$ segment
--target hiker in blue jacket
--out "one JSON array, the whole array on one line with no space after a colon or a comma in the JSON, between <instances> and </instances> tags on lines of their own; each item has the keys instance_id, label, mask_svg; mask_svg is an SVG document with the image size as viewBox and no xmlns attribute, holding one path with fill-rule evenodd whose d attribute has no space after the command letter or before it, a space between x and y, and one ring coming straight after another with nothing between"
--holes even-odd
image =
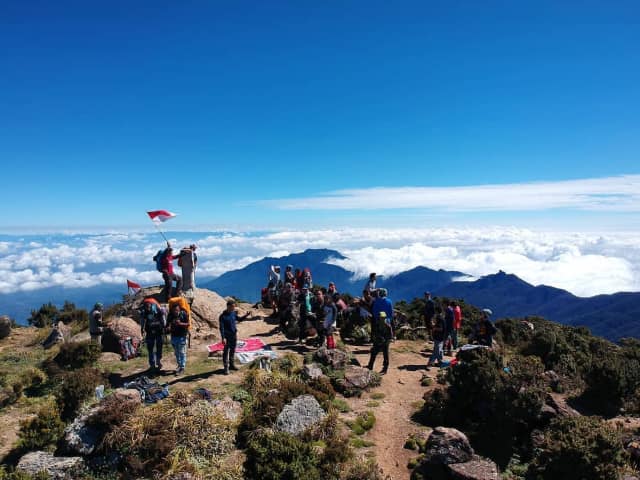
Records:
<instances>
[{"instance_id":1,"label":"hiker in blue jacket","mask_svg":"<svg viewBox=\"0 0 640 480\"><path fill-rule=\"evenodd\" d=\"M228 375L230 370L238 370L234 363L235 352L237 341L237 325L238 317L236 309L236 303L233 299L227 300L227 306L226 310L222 312L219 318L219 325L222 341L224 345L223 356L224 374ZM248 318L250 312L247 312L242 319Z\"/></svg>"}]
</instances>

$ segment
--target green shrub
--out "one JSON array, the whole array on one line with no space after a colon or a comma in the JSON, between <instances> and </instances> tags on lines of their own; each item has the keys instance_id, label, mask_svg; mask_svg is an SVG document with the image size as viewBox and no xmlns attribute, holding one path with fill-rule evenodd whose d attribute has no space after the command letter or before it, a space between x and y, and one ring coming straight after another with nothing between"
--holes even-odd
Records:
<instances>
[{"instance_id":1,"label":"green shrub","mask_svg":"<svg viewBox=\"0 0 640 480\"><path fill-rule=\"evenodd\" d=\"M62 374L55 378L59 383L55 393L56 398L61 406L61 417L66 421L73 419L75 415L84 401L94 394L96 386L106 381L100 371L94 368L85 368Z\"/></svg>"},{"instance_id":2,"label":"green shrub","mask_svg":"<svg viewBox=\"0 0 640 480\"><path fill-rule=\"evenodd\" d=\"M617 478L619 468L623 466L625 453L622 442L617 432L605 422L595 417L560 417L553 421L545 433L540 452L534 459L527 472L527 480L540 480L550 478L561 478L565 480L579 480L587 478L591 480L606 480Z\"/></svg>"},{"instance_id":3,"label":"green shrub","mask_svg":"<svg viewBox=\"0 0 640 480\"><path fill-rule=\"evenodd\" d=\"M267 480L278 480L282 479L295 480L320 480L319 458L312 445L287 433L272 431L266 429L254 432L247 446L245 469L248 478Z\"/></svg>"},{"instance_id":4,"label":"green shrub","mask_svg":"<svg viewBox=\"0 0 640 480\"><path fill-rule=\"evenodd\" d=\"M78 369L95 365L101 354L101 346L88 341L86 342L69 342L63 343L60 347L59 353L54 358L55 363L63 369L72 370Z\"/></svg>"},{"instance_id":5,"label":"green shrub","mask_svg":"<svg viewBox=\"0 0 640 480\"><path fill-rule=\"evenodd\" d=\"M40 328L48 327L57 321L58 313L58 308L50 302L42 305L39 310L32 310L30 318L28 320L29 325L31 325Z\"/></svg>"},{"instance_id":6,"label":"green shrub","mask_svg":"<svg viewBox=\"0 0 640 480\"><path fill-rule=\"evenodd\" d=\"M344 413L351 411L351 409L348 403L344 399L340 398L333 398L332 403L333 407L337 409L339 412Z\"/></svg>"},{"instance_id":7,"label":"green shrub","mask_svg":"<svg viewBox=\"0 0 640 480\"><path fill-rule=\"evenodd\" d=\"M371 411L367 411L359 414L358 415L355 420L348 422L349 426L356 435L363 435L367 431L371 429L375 424L376 419L374 413Z\"/></svg>"},{"instance_id":8,"label":"green shrub","mask_svg":"<svg viewBox=\"0 0 640 480\"><path fill-rule=\"evenodd\" d=\"M55 404L48 402L39 409L35 416L20 423L19 440L19 448L25 451L39 450L43 449L52 450L63 433L65 425L60 416L60 412Z\"/></svg>"},{"instance_id":9,"label":"green shrub","mask_svg":"<svg viewBox=\"0 0 640 480\"><path fill-rule=\"evenodd\" d=\"M374 459L366 459L356 458L345 466L340 480L389 480L390 476L385 476L377 464Z\"/></svg>"}]
</instances>

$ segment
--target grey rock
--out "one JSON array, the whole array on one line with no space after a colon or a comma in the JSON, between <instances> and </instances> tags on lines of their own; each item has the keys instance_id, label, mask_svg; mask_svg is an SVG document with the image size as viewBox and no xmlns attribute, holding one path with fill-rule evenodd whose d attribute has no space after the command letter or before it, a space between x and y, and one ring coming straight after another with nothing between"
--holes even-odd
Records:
<instances>
[{"instance_id":1,"label":"grey rock","mask_svg":"<svg viewBox=\"0 0 640 480\"><path fill-rule=\"evenodd\" d=\"M31 475L35 475L43 470L54 479L68 479L77 478L79 472L84 469L84 462L82 457L55 457L50 453L42 451L36 451L25 454L20 460L16 468Z\"/></svg>"},{"instance_id":2,"label":"grey rock","mask_svg":"<svg viewBox=\"0 0 640 480\"><path fill-rule=\"evenodd\" d=\"M46 349L48 349L59 343L62 343L70 339L70 328L63 323L59 322L54 326L53 326L47 338L42 342L42 346Z\"/></svg>"},{"instance_id":3,"label":"grey rock","mask_svg":"<svg viewBox=\"0 0 640 480\"><path fill-rule=\"evenodd\" d=\"M97 406L76 417L72 423L65 428L64 435L64 440L69 451L82 455L89 455L94 451L105 432L102 431L88 424L89 420L95 416L100 414L101 407Z\"/></svg>"},{"instance_id":4,"label":"grey rock","mask_svg":"<svg viewBox=\"0 0 640 480\"><path fill-rule=\"evenodd\" d=\"M366 390L374 381L374 377L371 371L366 368L354 366L348 366L345 370L345 374L343 383L343 387L347 390Z\"/></svg>"},{"instance_id":5,"label":"grey rock","mask_svg":"<svg viewBox=\"0 0 640 480\"><path fill-rule=\"evenodd\" d=\"M0 316L0 340L9 336L11 332L11 319L7 316L2 315L4 316Z\"/></svg>"},{"instance_id":6,"label":"grey rock","mask_svg":"<svg viewBox=\"0 0 640 480\"><path fill-rule=\"evenodd\" d=\"M303 432L308 428L320 422L327 415L314 397L310 395L302 395L292 400L292 402L286 405L278 416L276 422L276 429L294 435L298 435Z\"/></svg>"},{"instance_id":7,"label":"grey rock","mask_svg":"<svg viewBox=\"0 0 640 480\"><path fill-rule=\"evenodd\" d=\"M580 413L568 405L565 398L559 394L553 393L548 393L545 399L545 403L551 407L555 410L558 416L563 417L571 417L580 416Z\"/></svg>"},{"instance_id":8,"label":"grey rock","mask_svg":"<svg viewBox=\"0 0 640 480\"><path fill-rule=\"evenodd\" d=\"M302 373L303 378L308 379L315 379L324 376L324 374L320 367L317 364L313 363L309 364L303 366Z\"/></svg>"},{"instance_id":9,"label":"grey rock","mask_svg":"<svg viewBox=\"0 0 640 480\"><path fill-rule=\"evenodd\" d=\"M499 480L499 473L497 465L493 461L478 456L474 456L471 461L463 463L457 463L448 465L450 476L452 480Z\"/></svg>"},{"instance_id":10,"label":"grey rock","mask_svg":"<svg viewBox=\"0 0 640 480\"><path fill-rule=\"evenodd\" d=\"M449 464L469 462L473 458L474 452L465 434L456 429L443 427L436 427L430 435L425 448L425 458L426 462L434 464Z\"/></svg>"},{"instance_id":11,"label":"grey rock","mask_svg":"<svg viewBox=\"0 0 640 480\"><path fill-rule=\"evenodd\" d=\"M349 360L349 356L348 353L338 349L329 349L322 347L315 352L314 356L314 360L318 361L324 365L328 365L335 370L339 370L345 368Z\"/></svg>"},{"instance_id":12,"label":"grey rock","mask_svg":"<svg viewBox=\"0 0 640 480\"><path fill-rule=\"evenodd\" d=\"M242 413L242 405L240 402L232 400L233 399L227 397L221 400L216 400L212 401L215 410L219 411L226 419L233 421L239 419Z\"/></svg>"}]
</instances>

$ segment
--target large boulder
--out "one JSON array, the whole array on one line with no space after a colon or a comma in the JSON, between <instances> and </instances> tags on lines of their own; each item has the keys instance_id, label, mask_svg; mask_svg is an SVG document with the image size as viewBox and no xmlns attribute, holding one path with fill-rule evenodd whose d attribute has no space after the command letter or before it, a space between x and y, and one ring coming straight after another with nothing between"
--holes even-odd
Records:
<instances>
[{"instance_id":1,"label":"large boulder","mask_svg":"<svg viewBox=\"0 0 640 480\"><path fill-rule=\"evenodd\" d=\"M344 378L337 380L335 386L346 396L360 396L361 392L371 387L379 384L379 376L366 368L351 365L345 368Z\"/></svg>"},{"instance_id":2,"label":"large boulder","mask_svg":"<svg viewBox=\"0 0 640 480\"><path fill-rule=\"evenodd\" d=\"M195 297L186 299L190 302L192 317L192 337L200 333L205 334L210 333L206 330L217 330L218 326L218 319L220 315L226 308L226 300L216 293L207 289L203 289L195 288L193 292ZM161 304L164 300L161 286L154 286L141 289L134 295L128 296L123 303L123 309L124 315L137 320L139 315L139 310L144 299L150 297L154 298ZM241 307L238 310L240 314L244 313Z\"/></svg>"},{"instance_id":3,"label":"large boulder","mask_svg":"<svg viewBox=\"0 0 640 480\"><path fill-rule=\"evenodd\" d=\"M34 476L40 472L45 471L52 479L78 478L80 473L84 468L84 462L82 457L55 457L50 453L42 451L36 451L25 454L19 461L16 468L19 470Z\"/></svg>"},{"instance_id":4,"label":"large boulder","mask_svg":"<svg viewBox=\"0 0 640 480\"><path fill-rule=\"evenodd\" d=\"M11 332L11 328L12 324L11 320L8 316L2 315L4 316L0 316L0 340L9 336Z\"/></svg>"},{"instance_id":5,"label":"large boulder","mask_svg":"<svg viewBox=\"0 0 640 480\"><path fill-rule=\"evenodd\" d=\"M326 417L326 413L322 408L314 397L310 395L301 395L285 406L282 411L278 416L276 422L276 428L281 431L289 433L293 435L299 435L308 428L318 423Z\"/></svg>"},{"instance_id":6,"label":"large boulder","mask_svg":"<svg viewBox=\"0 0 640 480\"><path fill-rule=\"evenodd\" d=\"M140 326L136 321L129 317L119 316L121 317L111 317L107 319L102 338L102 345L103 351L116 353L120 353L120 340L129 337L138 343L142 341L142 335Z\"/></svg>"},{"instance_id":7,"label":"large boulder","mask_svg":"<svg viewBox=\"0 0 640 480\"><path fill-rule=\"evenodd\" d=\"M450 475L451 480L499 480L499 474L497 465L492 461L475 455L470 461L463 463L448 464Z\"/></svg>"}]
</instances>

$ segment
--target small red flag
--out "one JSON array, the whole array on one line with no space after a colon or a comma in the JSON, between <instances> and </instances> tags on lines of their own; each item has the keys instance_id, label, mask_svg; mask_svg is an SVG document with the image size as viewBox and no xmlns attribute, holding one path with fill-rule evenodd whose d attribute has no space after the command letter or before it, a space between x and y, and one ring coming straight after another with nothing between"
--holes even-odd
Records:
<instances>
[{"instance_id":1,"label":"small red flag","mask_svg":"<svg viewBox=\"0 0 640 480\"><path fill-rule=\"evenodd\" d=\"M135 290L140 290L142 287L138 284L129 280L127 280L127 287Z\"/></svg>"},{"instance_id":2,"label":"small red flag","mask_svg":"<svg viewBox=\"0 0 640 480\"><path fill-rule=\"evenodd\" d=\"M157 223L162 222L164 222L176 216L177 214L164 210L158 210L156 211L148 211L147 213L152 221L153 221Z\"/></svg>"}]
</instances>

